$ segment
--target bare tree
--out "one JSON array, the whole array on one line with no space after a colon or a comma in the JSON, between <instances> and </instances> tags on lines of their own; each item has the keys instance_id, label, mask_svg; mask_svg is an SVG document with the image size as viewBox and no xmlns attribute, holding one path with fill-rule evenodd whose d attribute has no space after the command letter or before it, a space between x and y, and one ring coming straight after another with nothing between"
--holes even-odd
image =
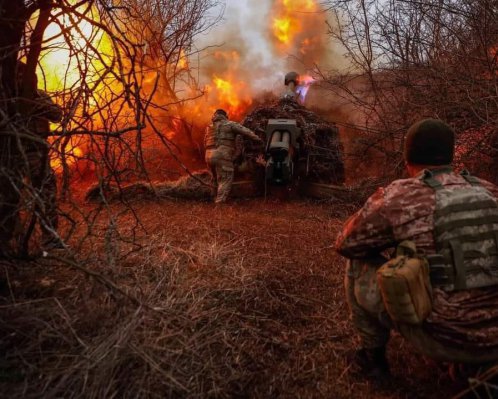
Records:
<instances>
[{"instance_id":1,"label":"bare tree","mask_svg":"<svg viewBox=\"0 0 498 399\"><path fill-rule=\"evenodd\" d=\"M26 255L36 221L57 240L64 242L75 229L73 218L67 218L73 228L65 229L66 237L60 237L55 220L47 215L55 194L45 195L48 185L53 186L49 157L58 159L60 170L60 194L70 200L74 169L69 166L75 162L90 169L102 186L112 181L118 185L131 175L147 179L148 171L144 155L145 136L172 154L174 147L168 136L178 118L177 107L197 94L196 82L185 63L193 48L194 38L217 22L221 14L209 12L218 4L216 0L127 0L116 3L105 0L57 1L36 0L27 2L20 0L8 1L0 0L0 23L2 27L0 42L0 181L3 188L0 200L0 228L3 254L12 252L7 244L12 238L18 238L18 250ZM40 109L40 89L46 87L44 57L63 48L67 52L70 60L58 77L62 82L53 100L47 100L49 105L60 107L63 112L60 122L49 135L47 108ZM33 152L45 155L44 161L33 162ZM45 125L46 135L39 135L40 120ZM49 25L59 28L48 31ZM67 216L71 214L66 208L63 213Z\"/></svg>"},{"instance_id":2,"label":"bare tree","mask_svg":"<svg viewBox=\"0 0 498 399\"><path fill-rule=\"evenodd\" d=\"M333 20L329 25L329 35L340 42L345 50L345 55L349 61L349 68L345 71L329 71L322 66L319 71L324 79L328 88L348 100L359 117L354 122L362 126L364 133L359 147L364 150L373 148L384 154L385 167L399 171L402 137L408 126L420 117L436 117L446 120L456 129L461 146L462 163L478 156L482 159L496 157L496 140L498 129L498 60L497 55L498 33L498 4L492 0L436 0L418 1L410 0L381 2L361 0L355 1L327 1Z\"/></svg>"}]
</instances>

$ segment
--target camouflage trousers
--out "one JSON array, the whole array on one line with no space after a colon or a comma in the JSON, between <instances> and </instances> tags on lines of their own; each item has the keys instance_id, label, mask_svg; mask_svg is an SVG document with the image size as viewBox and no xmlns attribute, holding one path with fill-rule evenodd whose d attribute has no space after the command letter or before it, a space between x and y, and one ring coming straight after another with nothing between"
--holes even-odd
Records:
<instances>
[{"instance_id":1,"label":"camouflage trousers","mask_svg":"<svg viewBox=\"0 0 498 399\"><path fill-rule=\"evenodd\" d=\"M232 186L234 175L234 167L231 154L227 151L217 148L219 149L207 149L205 159L212 176L213 196L215 196L215 203L221 203L226 202L229 196Z\"/></svg>"},{"instance_id":2,"label":"camouflage trousers","mask_svg":"<svg viewBox=\"0 0 498 399\"><path fill-rule=\"evenodd\" d=\"M377 284L376 275L376 271L386 260L382 258L368 261L352 260L348 261L345 279L346 298L349 306L353 325L360 338L362 347L369 349L385 346L388 341L392 325L383 304L381 294Z\"/></svg>"},{"instance_id":3,"label":"camouflage trousers","mask_svg":"<svg viewBox=\"0 0 498 399\"><path fill-rule=\"evenodd\" d=\"M2 189L0 196L0 240L2 245L6 246L20 228L20 218L21 196L33 204L35 210L39 216L40 227L42 234L42 241L49 241L54 237L52 232L58 228L58 217L56 199L57 190L55 174L50 165L48 149L26 153L26 158L15 162L16 167L12 167L8 170L3 170L0 176L0 185Z\"/></svg>"},{"instance_id":4,"label":"camouflage trousers","mask_svg":"<svg viewBox=\"0 0 498 399\"><path fill-rule=\"evenodd\" d=\"M440 361L479 364L498 360L498 354L487 351L478 352L474 350L468 351L458 345L450 347L443 345L428 334L423 327L411 325L394 325L386 311L377 282L376 271L386 260L380 257L375 259L363 260L352 260L348 261L345 279L346 296L350 311L354 328L359 336L362 347L369 349L385 346L389 339L391 329L395 329L419 352L429 357Z\"/></svg>"},{"instance_id":5,"label":"camouflage trousers","mask_svg":"<svg viewBox=\"0 0 498 399\"><path fill-rule=\"evenodd\" d=\"M37 210L40 216L39 222L42 233L42 240L45 242L52 240L54 236L52 232L57 230L58 226L57 195L56 175L50 164L49 154L48 149L33 154L28 158L29 162L29 177L32 187L39 199L36 204Z\"/></svg>"}]
</instances>

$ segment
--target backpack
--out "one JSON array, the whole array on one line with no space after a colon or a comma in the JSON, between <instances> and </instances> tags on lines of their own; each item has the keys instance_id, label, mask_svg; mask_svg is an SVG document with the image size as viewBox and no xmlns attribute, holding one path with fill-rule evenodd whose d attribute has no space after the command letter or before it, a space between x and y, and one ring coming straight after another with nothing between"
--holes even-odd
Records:
<instances>
[{"instance_id":1,"label":"backpack","mask_svg":"<svg viewBox=\"0 0 498 399\"><path fill-rule=\"evenodd\" d=\"M425 183L435 191L436 203L434 215L434 237L436 248L436 254L427 256L430 266L430 279L433 286L440 287L446 291L461 290L498 285L498 200L484 187L480 183L478 179L470 175L466 170L460 175L470 184L465 186L443 185L433 176L440 171L430 171L426 170L422 179ZM446 168L443 173L447 172Z\"/></svg>"}]
</instances>

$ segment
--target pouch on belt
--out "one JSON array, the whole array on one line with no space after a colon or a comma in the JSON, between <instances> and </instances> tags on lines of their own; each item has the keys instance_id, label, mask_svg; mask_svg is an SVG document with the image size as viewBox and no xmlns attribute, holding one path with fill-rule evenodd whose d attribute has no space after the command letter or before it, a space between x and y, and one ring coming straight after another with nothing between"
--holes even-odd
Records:
<instances>
[{"instance_id":1,"label":"pouch on belt","mask_svg":"<svg viewBox=\"0 0 498 399\"><path fill-rule=\"evenodd\" d=\"M432 309L432 293L429 276L429 265L427 260L422 256L417 255L415 244L411 241L403 241L398 246L395 258L387 262L378 269L377 274L378 283L386 309L392 320L396 323L419 325L428 317Z\"/></svg>"}]
</instances>

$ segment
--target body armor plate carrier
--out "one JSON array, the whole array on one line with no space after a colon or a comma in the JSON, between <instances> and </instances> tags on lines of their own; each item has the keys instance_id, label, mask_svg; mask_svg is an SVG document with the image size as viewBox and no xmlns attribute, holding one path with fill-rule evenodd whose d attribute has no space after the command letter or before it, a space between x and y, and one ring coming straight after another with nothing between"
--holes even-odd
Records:
<instances>
[{"instance_id":1,"label":"body armor plate carrier","mask_svg":"<svg viewBox=\"0 0 498 399\"><path fill-rule=\"evenodd\" d=\"M430 277L432 285L448 291L476 288L494 285L498 285L498 200L480 184L478 179L463 171L462 176L471 185L459 186L443 185L434 178L433 172L426 171L422 180L435 191L436 205L434 216L434 237L436 245L436 254L427 256L430 266Z\"/></svg>"},{"instance_id":2,"label":"body armor plate carrier","mask_svg":"<svg viewBox=\"0 0 498 399\"><path fill-rule=\"evenodd\" d=\"M207 149L217 148L221 146L226 146L231 148L235 146L235 135L232 131L232 126L230 121L222 120L214 122L209 128L208 133L205 140L205 145Z\"/></svg>"}]
</instances>

